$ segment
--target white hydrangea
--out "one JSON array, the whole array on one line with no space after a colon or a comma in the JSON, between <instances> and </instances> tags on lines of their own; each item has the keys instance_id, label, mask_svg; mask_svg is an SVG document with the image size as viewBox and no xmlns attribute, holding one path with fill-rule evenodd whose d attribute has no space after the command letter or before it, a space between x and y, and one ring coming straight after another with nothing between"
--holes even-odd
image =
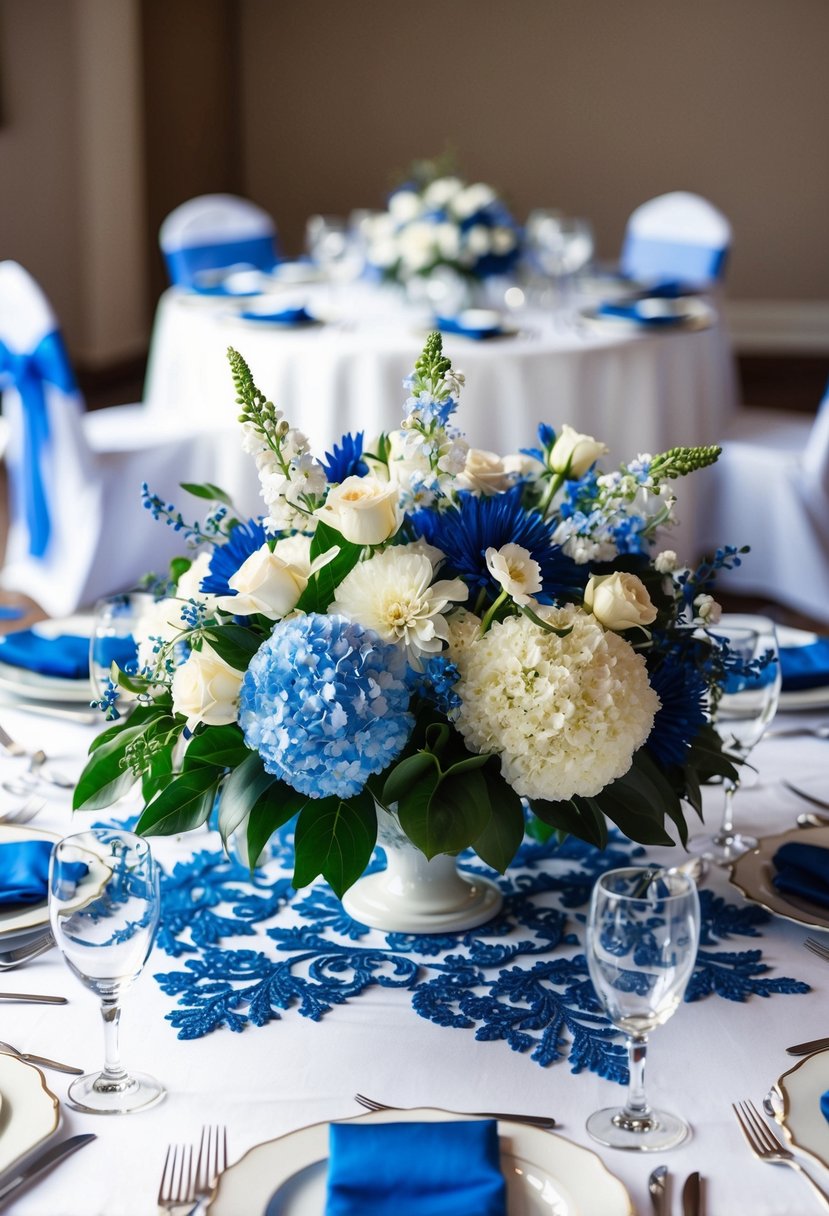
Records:
<instances>
[{"instance_id":1,"label":"white hydrangea","mask_svg":"<svg viewBox=\"0 0 829 1216\"><path fill-rule=\"evenodd\" d=\"M649 682L644 660L619 635L604 631L597 621L575 606L538 609L538 614L557 627L573 626L565 637L545 632L521 614L496 624L475 644L451 648L462 674L456 689L462 700L456 724L471 751L500 753L503 775L520 796L554 801L598 794L605 786L629 770L633 755L649 736L660 701Z\"/></svg>"}]
</instances>

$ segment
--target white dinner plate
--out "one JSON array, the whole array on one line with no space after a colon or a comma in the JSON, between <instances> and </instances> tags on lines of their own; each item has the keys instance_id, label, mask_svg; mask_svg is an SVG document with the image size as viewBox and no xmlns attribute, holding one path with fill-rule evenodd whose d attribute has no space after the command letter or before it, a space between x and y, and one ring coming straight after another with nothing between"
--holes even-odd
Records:
<instances>
[{"instance_id":1,"label":"white dinner plate","mask_svg":"<svg viewBox=\"0 0 829 1216\"><path fill-rule=\"evenodd\" d=\"M670 322L651 325L632 317L605 315L600 313L597 306L590 305L579 310L580 317L590 325L602 329L642 334L707 329L715 323L715 313L711 306L698 297L681 297L676 299L665 299L657 298L638 302L647 305L650 314L655 318L670 318Z\"/></svg>"},{"instance_id":2,"label":"white dinner plate","mask_svg":"<svg viewBox=\"0 0 829 1216\"><path fill-rule=\"evenodd\" d=\"M742 855L731 865L730 880L749 900L759 904L776 915L814 929L829 929L829 909L792 895L778 891L771 881L774 875L773 856L782 845L789 842L806 843L829 848L829 827L792 828L782 833L759 839L757 848Z\"/></svg>"},{"instance_id":3,"label":"white dinner plate","mask_svg":"<svg viewBox=\"0 0 829 1216\"><path fill-rule=\"evenodd\" d=\"M829 1126L820 1109L820 1097L829 1087L829 1051L822 1051L806 1057L784 1074L777 1082L777 1087L782 1097L783 1109L778 1118L791 1144L816 1159L829 1169Z\"/></svg>"},{"instance_id":4,"label":"white dinner plate","mask_svg":"<svg viewBox=\"0 0 829 1216\"><path fill-rule=\"evenodd\" d=\"M25 700L80 703L88 703L94 696L89 678L73 678L47 675L4 662L0 658L0 691ZM88 636L91 629L91 618L79 616L38 622L32 628L34 632L48 638L69 634Z\"/></svg>"},{"instance_id":5,"label":"white dinner plate","mask_svg":"<svg viewBox=\"0 0 829 1216\"><path fill-rule=\"evenodd\" d=\"M48 899L39 903L5 908L0 906L0 944L7 949L14 944L22 944L24 937L19 943L11 940L26 931L45 929L49 924ZM36 840L44 840L55 842L61 838L58 834L37 830L26 825L0 824L0 844L17 841Z\"/></svg>"},{"instance_id":6,"label":"white dinner plate","mask_svg":"<svg viewBox=\"0 0 829 1216\"><path fill-rule=\"evenodd\" d=\"M3 1099L0 1109L0 1175L54 1134L59 1124L59 1100L46 1086L44 1075L40 1070L10 1055L0 1053L0 1089Z\"/></svg>"},{"instance_id":7,"label":"white dinner plate","mask_svg":"<svg viewBox=\"0 0 829 1216\"><path fill-rule=\"evenodd\" d=\"M509 1216L589 1216L600 1211L603 1216L635 1216L631 1198L621 1181L612 1175L596 1154L553 1133L509 1122L499 1122L501 1164L507 1183ZM313 1216L324 1216L326 1190L329 1123L319 1123L256 1146L220 1176L217 1192L206 1210L212 1216ZM415 1109L403 1111L364 1113L346 1121L366 1123L455 1121L466 1117L434 1109Z\"/></svg>"}]
</instances>

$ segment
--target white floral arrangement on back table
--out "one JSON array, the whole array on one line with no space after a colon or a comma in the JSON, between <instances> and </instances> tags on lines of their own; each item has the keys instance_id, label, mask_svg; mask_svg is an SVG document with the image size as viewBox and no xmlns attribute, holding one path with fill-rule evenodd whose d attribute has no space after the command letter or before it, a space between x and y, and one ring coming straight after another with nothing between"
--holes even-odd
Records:
<instances>
[{"instance_id":1,"label":"white floral arrangement on back table","mask_svg":"<svg viewBox=\"0 0 829 1216\"><path fill-rule=\"evenodd\" d=\"M672 480L716 460L717 448L680 448L603 473L595 465L605 445L568 427L540 426L538 447L508 458L471 449L452 423L464 378L452 369L434 332L414 368L402 427L364 450L362 435L346 435L322 461L257 388L241 355L229 351L246 448L257 466L265 507L262 518L242 521L215 486L184 486L215 504L204 524L187 525L176 509L146 491L146 506L189 539L191 554L177 562L143 629L138 674L117 670L102 705L114 723L96 739L74 797L75 808L99 810L141 780L145 806L137 829L143 833L179 833L203 824L218 801L218 825L225 838L242 831L255 859L273 832L294 818L295 884L301 887L322 874L340 895L363 873L376 842L378 805L396 816L401 830L427 857L469 849L503 873L525 834L571 833L602 847L609 819L637 842L671 844L666 819L687 839L683 800L700 812L700 782L734 771L708 718L732 660L704 631L718 611L708 591L716 568L739 561L736 549L723 549L697 570L680 570L671 550L655 551L655 533L673 517ZM133 697L128 715L119 718L119 693Z\"/></svg>"}]
</instances>

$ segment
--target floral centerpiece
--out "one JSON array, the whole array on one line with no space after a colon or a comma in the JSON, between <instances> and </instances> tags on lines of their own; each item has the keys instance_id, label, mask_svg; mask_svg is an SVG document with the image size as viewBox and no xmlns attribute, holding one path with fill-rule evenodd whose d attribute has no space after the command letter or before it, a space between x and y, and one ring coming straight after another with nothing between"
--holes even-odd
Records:
<instances>
[{"instance_id":1,"label":"floral centerpiece","mask_svg":"<svg viewBox=\"0 0 829 1216\"><path fill-rule=\"evenodd\" d=\"M368 265L385 278L401 282L432 275L440 267L467 279L478 280L512 272L520 254L520 230L505 204L492 187L481 182L469 184L456 175L435 175L427 163L427 170L413 174L412 179L395 189L388 199L386 211L367 220L363 227Z\"/></svg>"},{"instance_id":2,"label":"floral centerpiece","mask_svg":"<svg viewBox=\"0 0 829 1216\"><path fill-rule=\"evenodd\" d=\"M414 368L402 428L365 447L361 435L347 435L321 461L255 385L241 355L229 351L245 446L258 470L265 507L262 518L241 521L216 486L185 486L214 505L205 523L188 525L174 507L146 492L146 507L189 539L192 552L179 561L140 629L138 674L115 669L102 705L114 723L96 738L73 800L76 809L100 809L141 780L145 805L137 830L147 834L181 833L205 823L216 805L222 837L241 833L254 860L276 830L294 820L295 886L302 887L322 875L340 896L364 873L376 844L379 814L427 859L470 849L499 872L507 868L527 829L541 837L567 832L603 847L611 821L636 842L667 845L687 837L684 803L701 813L700 784L716 775L734 775L708 717L728 668L728 655L704 634L718 610L708 591L715 570L740 558L727 548L696 570L680 569L673 551L657 548L656 532L674 516L673 481L717 459L717 448L680 448L600 473L604 444L569 428L540 427L538 446L507 458L471 449L452 423L464 379L443 354L440 335L433 332ZM118 716L126 697L132 712Z\"/></svg>"}]
</instances>

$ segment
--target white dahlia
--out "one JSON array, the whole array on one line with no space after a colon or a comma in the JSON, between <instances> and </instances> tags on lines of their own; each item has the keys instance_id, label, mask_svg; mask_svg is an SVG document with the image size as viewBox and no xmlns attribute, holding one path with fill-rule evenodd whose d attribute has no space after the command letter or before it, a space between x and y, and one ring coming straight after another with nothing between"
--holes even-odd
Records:
<instances>
[{"instance_id":1,"label":"white dahlia","mask_svg":"<svg viewBox=\"0 0 829 1216\"><path fill-rule=\"evenodd\" d=\"M559 609L538 607L538 615L558 628L573 626L564 638L544 631L521 614L494 624L484 637L460 653L461 679L455 689L463 701L455 723L472 752L494 752L500 754L503 775L521 797L558 801L577 795L593 796L629 769L634 752L648 739L660 701L649 682L644 660L617 634L605 631L595 619L574 606Z\"/></svg>"}]
</instances>

